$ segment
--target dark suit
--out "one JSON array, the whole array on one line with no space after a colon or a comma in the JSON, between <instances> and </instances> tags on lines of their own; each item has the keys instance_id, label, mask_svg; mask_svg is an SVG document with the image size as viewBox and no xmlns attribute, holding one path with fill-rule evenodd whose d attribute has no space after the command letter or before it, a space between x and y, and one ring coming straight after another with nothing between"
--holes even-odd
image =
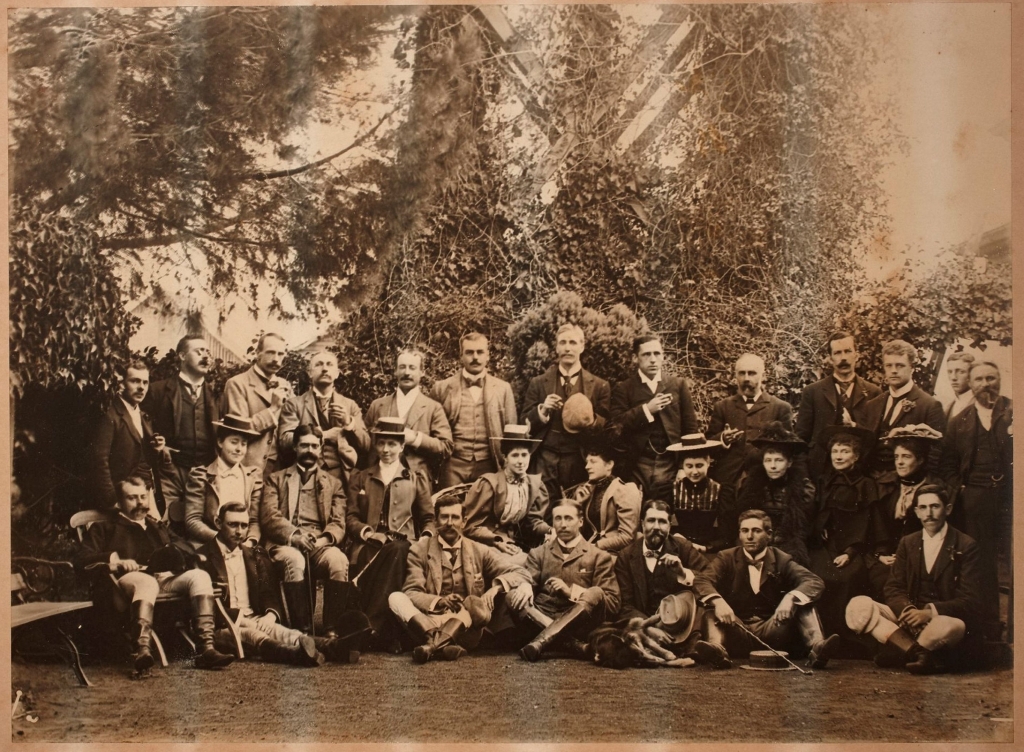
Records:
<instances>
[{"instance_id":1,"label":"dark suit","mask_svg":"<svg viewBox=\"0 0 1024 752\"><path fill-rule=\"evenodd\" d=\"M807 386L803 391L796 419L795 431L799 438L808 443L810 449L808 457L809 477L815 483L830 466L828 448L820 437L827 427L842 424L842 408L837 391L837 381L830 375ZM881 389L876 385L855 375L852 393L846 406L854 422L863 426L865 418L865 407L869 400L881 393Z\"/></svg>"},{"instance_id":2,"label":"dark suit","mask_svg":"<svg viewBox=\"0 0 1024 752\"><path fill-rule=\"evenodd\" d=\"M450 426L441 404L421 392L416 397L405 418L405 426L422 434L418 448L407 443L404 447L404 455L411 469L421 469L432 483L436 477L438 467L452 454L453 440ZM367 411L365 420L371 431L380 417L398 417L397 393L393 391L389 394L373 401ZM367 467L371 467L379 461L375 448L371 442Z\"/></svg>"},{"instance_id":3,"label":"dark suit","mask_svg":"<svg viewBox=\"0 0 1024 752\"><path fill-rule=\"evenodd\" d=\"M566 433L563 429L560 414L552 414L547 424L541 420L538 407L549 394L557 394L567 399L557 365L553 365L543 374L532 379L527 389L522 412L531 427L532 437L541 439L542 443L532 456L530 469L531 473L540 473L552 499L560 498L563 491L585 480L586 474L579 434ZM580 369L572 393L583 393L593 405L595 422L591 430L602 429L610 414L611 391L608 382L594 375L585 369Z\"/></svg>"},{"instance_id":4,"label":"dark suit","mask_svg":"<svg viewBox=\"0 0 1024 752\"><path fill-rule=\"evenodd\" d=\"M652 597L651 584L671 594L683 590L687 586L680 585L673 575L669 574L662 562L658 562L653 573L647 570L643 548L643 540L636 540L620 552L615 564L615 573L621 596L620 619L625 620L637 617L645 618L657 612L660 601ZM664 552L678 557L685 568L693 572L695 576L699 573L705 573L709 566L706 558L688 542L668 535L663 547Z\"/></svg>"},{"instance_id":5,"label":"dark suit","mask_svg":"<svg viewBox=\"0 0 1024 752\"><path fill-rule=\"evenodd\" d=\"M117 494L116 485L135 470L152 471L158 466L158 458L150 443L154 432L148 415L140 410L142 433L140 437L122 397L118 396L100 420L88 449L91 458L90 481L93 492L92 501L95 509L112 510L117 506Z\"/></svg>"},{"instance_id":6,"label":"dark suit","mask_svg":"<svg viewBox=\"0 0 1024 752\"><path fill-rule=\"evenodd\" d=\"M643 470L637 464L640 457L654 462L664 454L666 446L677 443L682 435L697 433L699 428L691 397L685 382L681 377L663 374L657 386L657 393L672 394L672 401L667 407L653 415L654 421L649 421L643 406L656 395L640 378L637 372L616 384L611 393L611 421L623 428L622 443L628 447L628 454L624 468L616 468L618 476L635 480L643 488L647 499L652 496L671 501L674 473L678 465L678 457L672 453L664 458L671 461L671 467L666 469L673 476L662 480Z\"/></svg>"},{"instance_id":7,"label":"dark suit","mask_svg":"<svg viewBox=\"0 0 1024 752\"><path fill-rule=\"evenodd\" d=\"M723 485L735 489L747 463L757 463L758 451L750 442L759 437L766 426L773 421L780 421L788 432L792 427L792 406L762 390L759 397L748 410L743 397L737 394L720 401L714 406L707 432L708 438L719 440L726 425L744 431L744 435L737 438L723 455L716 459L710 473L711 477Z\"/></svg>"},{"instance_id":8,"label":"dark suit","mask_svg":"<svg viewBox=\"0 0 1024 752\"><path fill-rule=\"evenodd\" d=\"M910 391L897 399L896 404L909 400L914 406L884 421L890 391L885 390L867 402L864 409L864 422L859 425L872 431L879 437L888 434L893 428L924 423L941 433L946 429L945 414L938 400L924 392L920 387L914 384ZM886 472L894 470L892 450L888 445L877 444L872 459L868 466L877 472ZM936 444L929 453L928 468L932 471L936 470L940 449Z\"/></svg>"},{"instance_id":9,"label":"dark suit","mask_svg":"<svg viewBox=\"0 0 1024 752\"><path fill-rule=\"evenodd\" d=\"M360 409L354 400L333 391L330 398L333 403L344 406L350 418L349 426L344 428L338 440L324 442L319 465L343 484L347 484L350 473L359 460L365 458L370 450L371 440ZM278 448L280 457L294 463L294 432L301 425L314 425L325 431L338 427L328 413L325 417L326 422L321 421L317 406L316 393L312 388L303 394L289 398L283 405L278 426ZM353 449L357 456L354 460L344 455Z\"/></svg>"},{"instance_id":10,"label":"dark suit","mask_svg":"<svg viewBox=\"0 0 1024 752\"><path fill-rule=\"evenodd\" d=\"M240 547L245 565L249 604L256 617L272 612L276 615L278 623L282 623L285 612L281 597L279 585L272 562L266 552L258 546L252 548ZM209 574L213 582L223 587L225 604L231 605L231 584L220 547L215 539L207 542L198 550L206 559L202 566ZM229 611L231 618L237 618L237 612Z\"/></svg>"}]
</instances>

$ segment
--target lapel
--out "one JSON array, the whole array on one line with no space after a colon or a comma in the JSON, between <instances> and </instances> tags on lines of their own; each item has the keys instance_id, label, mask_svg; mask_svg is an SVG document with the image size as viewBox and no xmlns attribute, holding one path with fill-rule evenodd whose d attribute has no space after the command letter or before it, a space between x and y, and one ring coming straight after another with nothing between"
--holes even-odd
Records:
<instances>
[{"instance_id":1,"label":"lapel","mask_svg":"<svg viewBox=\"0 0 1024 752\"><path fill-rule=\"evenodd\" d=\"M120 396L117 396L114 404L115 410L119 415L122 421L126 426L129 433L136 443L141 445L143 437L139 435L126 407ZM140 416L141 417L141 409Z\"/></svg>"},{"instance_id":2,"label":"lapel","mask_svg":"<svg viewBox=\"0 0 1024 752\"><path fill-rule=\"evenodd\" d=\"M286 470L284 481L284 488L286 496L286 518L289 522L294 518L295 511L300 491L300 485L301 477L294 465Z\"/></svg>"},{"instance_id":3,"label":"lapel","mask_svg":"<svg viewBox=\"0 0 1024 752\"><path fill-rule=\"evenodd\" d=\"M603 533L610 515L609 510L612 504L613 498L620 489L622 482L617 478L613 478L608 487L603 497L600 512L601 531L598 533Z\"/></svg>"},{"instance_id":4,"label":"lapel","mask_svg":"<svg viewBox=\"0 0 1024 752\"><path fill-rule=\"evenodd\" d=\"M551 543L552 548L555 555L562 563L563 567L573 561L582 557L589 548L588 542L584 540L578 545L571 552L563 557L561 547L556 538Z\"/></svg>"},{"instance_id":5,"label":"lapel","mask_svg":"<svg viewBox=\"0 0 1024 752\"><path fill-rule=\"evenodd\" d=\"M545 393L548 394L556 393L558 389L559 373L557 365L552 365L545 373L543 377L545 386Z\"/></svg>"},{"instance_id":6,"label":"lapel","mask_svg":"<svg viewBox=\"0 0 1024 752\"><path fill-rule=\"evenodd\" d=\"M495 492L493 506L495 519L500 523L503 514L507 503L508 484L504 469L496 472L497 478L494 486ZM527 483L530 483L531 476L527 475Z\"/></svg>"},{"instance_id":7,"label":"lapel","mask_svg":"<svg viewBox=\"0 0 1024 752\"><path fill-rule=\"evenodd\" d=\"M416 425L427 406L425 397L421 392L416 395L415 399L408 412L404 423L411 428Z\"/></svg>"},{"instance_id":8,"label":"lapel","mask_svg":"<svg viewBox=\"0 0 1024 752\"><path fill-rule=\"evenodd\" d=\"M227 575L226 564L219 546L216 539L212 539L208 547L209 559L215 570L216 580L226 584L228 590L230 591L230 583ZM230 592L228 600L230 601Z\"/></svg>"},{"instance_id":9,"label":"lapel","mask_svg":"<svg viewBox=\"0 0 1024 752\"><path fill-rule=\"evenodd\" d=\"M838 403L837 382L831 374L824 385L823 394L826 400L835 411L839 409ZM854 388L851 397L851 406L853 405L857 392L856 378Z\"/></svg>"},{"instance_id":10,"label":"lapel","mask_svg":"<svg viewBox=\"0 0 1024 752\"><path fill-rule=\"evenodd\" d=\"M327 429L320 424L319 417L316 408L316 401L314 391L311 386L308 391L302 395L300 406L300 424L306 423L318 426L323 430Z\"/></svg>"},{"instance_id":11,"label":"lapel","mask_svg":"<svg viewBox=\"0 0 1024 752\"><path fill-rule=\"evenodd\" d=\"M465 537L461 536L459 542L460 555L463 571L463 576L465 585L468 594L472 594L470 588L475 580L476 568L476 562L471 552L471 546Z\"/></svg>"},{"instance_id":12,"label":"lapel","mask_svg":"<svg viewBox=\"0 0 1024 752\"><path fill-rule=\"evenodd\" d=\"M945 568L951 564L953 559L953 554L956 549L956 537L952 528L953 527L949 527L945 538L943 544L938 553L933 567L932 574L933 579L937 582Z\"/></svg>"},{"instance_id":13,"label":"lapel","mask_svg":"<svg viewBox=\"0 0 1024 752\"><path fill-rule=\"evenodd\" d=\"M850 402L850 408L856 407L858 405L866 398L866 391L864 387L865 381L860 377L855 375L853 389L851 393ZM834 386L833 388L833 395L835 395Z\"/></svg>"},{"instance_id":14,"label":"lapel","mask_svg":"<svg viewBox=\"0 0 1024 752\"><path fill-rule=\"evenodd\" d=\"M173 425L177 427L180 416L180 401L184 397L179 393L182 387L180 376L176 373L170 380L167 388L164 393L165 397L170 403L173 420Z\"/></svg>"},{"instance_id":15,"label":"lapel","mask_svg":"<svg viewBox=\"0 0 1024 752\"><path fill-rule=\"evenodd\" d=\"M908 424L911 415L917 407L916 403L923 394L922 390L915 384L911 390L897 400L897 405L901 404L904 400L909 400L915 402L915 406L907 410L901 410L897 415L895 406L893 412L893 418L891 419L890 428L900 427ZM888 396L888 391L884 393Z\"/></svg>"},{"instance_id":16,"label":"lapel","mask_svg":"<svg viewBox=\"0 0 1024 752\"><path fill-rule=\"evenodd\" d=\"M246 572L247 581L249 584L249 594L250 606L256 612L263 610L263 604L258 602L260 595L259 588L254 586L259 580L254 553L243 546L241 548L243 560Z\"/></svg>"},{"instance_id":17,"label":"lapel","mask_svg":"<svg viewBox=\"0 0 1024 752\"><path fill-rule=\"evenodd\" d=\"M639 596L637 600L637 604L640 610L646 613L648 609L647 571L644 559L643 546L642 540L635 543L631 552L629 563L633 575L633 579ZM665 550L667 551L668 539L666 539Z\"/></svg>"},{"instance_id":18,"label":"lapel","mask_svg":"<svg viewBox=\"0 0 1024 752\"><path fill-rule=\"evenodd\" d=\"M748 411L744 403L743 409L747 412L748 416L752 415L764 409L771 404L767 393L763 389L758 399L754 402Z\"/></svg>"},{"instance_id":19,"label":"lapel","mask_svg":"<svg viewBox=\"0 0 1024 752\"><path fill-rule=\"evenodd\" d=\"M253 366L245 373L249 383L250 390L258 396L265 404L269 406L272 400L270 393L263 381L256 373Z\"/></svg>"},{"instance_id":20,"label":"lapel","mask_svg":"<svg viewBox=\"0 0 1024 752\"><path fill-rule=\"evenodd\" d=\"M442 561L443 553L439 542L435 535L429 539L427 555L428 561L428 574L429 578L428 587L428 591L435 593L440 593L442 588L443 581L442 566Z\"/></svg>"},{"instance_id":21,"label":"lapel","mask_svg":"<svg viewBox=\"0 0 1024 752\"><path fill-rule=\"evenodd\" d=\"M460 370L451 379L451 385L446 395L445 394L448 403L444 406L449 417L450 424L453 425L457 422L461 407L463 384Z\"/></svg>"},{"instance_id":22,"label":"lapel","mask_svg":"<svg viewBox=\"0 0 1024 752\"><path fill-rule=\"evenodd\" d=\"M732 427L736 428L743 428L745 431L748 412L744 399L741 394L736 393L728 399L732 402L733 411L738 419L737 424ZM737 441L732 444L736 447L739 443L745 439L741 436Z\"/></svg>"},{"instance_id":23,"label":"lapel","mask_svg":"<svg viewBox=\"0 0 1024 752\"><path fill-rule=\"evenodd\" d=\"M595 378L589 371L581 368L580 374L581 382L581 391L586 395L589 400L593 401Z\"/></svg>"},{"instance_id":24,"label":"lapel","mask_svg":"<svg viewBox=\"0 0 1024 752\"><path fill-rule=\"evenodd\" d=\"M216 485L217 472L218 468L217 461L215 458L206 468L207 475L206 482L207 490L210 491L217 500L219 506L220 497Z\"/></svg>"},{"instance_id":25,"label":"lapel","mask_svg":"<svg viewBox=\"0 0 1024 752\"><path fill-rule=\"evenodd\" d=\"M913 533L908 542L908 564L910 567L912 576L916 579L920 579L924 571L923 548L923 530ZM913 587L912 583L907 584Z\"/></svg>"},{"instance_id":26,"label":"lapel","mask_svg":"<svg viewBox=\"0 0 1024 752\"><path fill-rule=\"evenodd\" d=\"M328 492L328 484L326 481L327 473L318 466L315 471L314 482L321 518L325 527L330 520L332 497Z\"/></svg>"}]
</instances>

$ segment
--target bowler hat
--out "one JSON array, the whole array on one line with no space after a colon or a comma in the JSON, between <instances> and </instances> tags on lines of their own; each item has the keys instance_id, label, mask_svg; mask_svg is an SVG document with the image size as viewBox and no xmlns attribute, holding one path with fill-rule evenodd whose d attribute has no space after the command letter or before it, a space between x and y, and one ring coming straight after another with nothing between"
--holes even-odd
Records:
<instances>
[{"instance_id":1,"label":"bowler hat","mask_svg":"<svg viewBox=\"0 0 1024 752\"><path fill-rule=\"evenodd\" d=\"M230 414L223 417L221 421L213 421L212 425L235 434L253 438L259 438L262 434L253 428L251 419L244 417Z\"/></svg>"},{"instance_id":2,"label":"bowler hat","mask_svg":"<svg viewBox=\"0 0 1024 752\"><path fill-rule=\"evenodd\" d=\"M561 412L563 427L567 433L575 434L593 427L596 421L593 405L589 398L584 393L574 393L565 400Z\"/></svg>"},{"instance_id":3,"label":"bowler hat","mask_svg":"<svg viewBox=\"0 0 1024 752\"><path fill-rule=\"evenodd\" d=\"M522 425L516 424L506 424L503 429L503 435L500 437L490 437L493 439L500 439L500 446L502 454L506 454L514 448L519 447L525 448L531 452L542 442L538 439L533 439L530 435L530 428L529 424Z\"/></svg>"},{"instance_id":4,"label":"bowler hat","mask_svg":"<svg viewBox=\"0 0 1024 752\"><path fill-rule=\"evenodd\" d=\"M404 443L405 437L405 425L404 420L398 417L393 417L383 416L378 418L377 422L372 431L373 438L392 438Z\"/></svg>"},{"instance_id":5,"label":"bowler hat","mask_svg":"<svg viewBox=\"0 0 1024 752\"><path fill-rule=\"evenodd\" d=\"M681 436L679 442L668 446L667 451L679 453L685 455L697 453L706 454L710 454L715 453L724 447L723 442L715 440L708 440L703 433L695 433Z\"/></svg>"}]
</instances>

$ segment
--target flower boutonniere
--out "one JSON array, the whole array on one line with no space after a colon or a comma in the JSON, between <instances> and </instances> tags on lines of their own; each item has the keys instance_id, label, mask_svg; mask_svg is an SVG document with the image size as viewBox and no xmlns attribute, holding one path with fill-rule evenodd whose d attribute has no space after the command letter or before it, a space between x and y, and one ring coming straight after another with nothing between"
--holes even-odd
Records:
<instances>
[{"instance_id":1,"label":"flower boutonniere","mask_svg":"<svg viewBox=\"0 0 1024 752\"><path fill-rule=\"evenodd\" d=\"M900 413L906 413L913 409L917 401L905 398L899 402Z\"/></svg>"}]
</instances>

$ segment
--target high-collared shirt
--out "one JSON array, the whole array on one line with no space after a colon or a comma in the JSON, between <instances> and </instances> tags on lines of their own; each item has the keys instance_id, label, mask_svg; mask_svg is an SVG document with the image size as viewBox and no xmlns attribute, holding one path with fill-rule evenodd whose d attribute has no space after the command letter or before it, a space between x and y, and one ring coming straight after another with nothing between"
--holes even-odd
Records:
<instances>
[{"instance_id":1,"label":"high-collared shirt","mask_svg":"<svg viewBox=\"0 0 1024 752\"><path fill-rule=\"evenodd\" d=\"M476 376L463 369L461 375L461 377L466 385L471 396L474 404L479 403L482 398L484 381L487 372L483 372Z\"/></svg>"},{"instance_id":2,"label":"high-collared shirt","mask_svg":"<svg viewBox=\"0 0 1024 752\"><path fill-rule=\"evenodd\" d=\"M653 379L649 379L642 371L638 371L638 375L642 383L648 387L653 394L656 394L662 378L662 374L660 369ZM655 418L645 402L642 408L648 422L654 422Z\"/></svg>"},{"instance_id":3,"label":"high-collared shirt","mask_svg":"<svg viewBox=\"0 0 1024 752\"><path fill-rule=\"evenodd\" d=\"M385 486L388 486L396 476L400 473L402 466L400 461L396 460L395 462L387 465L380 461L379 465L381 478Z\"/></svg>"},{"instance_id":4,"label":"high-collared shirt","mask_svg":"<svg viewBox=\"0 0 1024 752\"><path fill-rule=\"evenodd\" d=\"M993 407L985 408L976 402L974 406L977 412L978 417L981 424L986 431L990 431L992 424Z\"/></svg>"},{"instance_id":5,"label":"high-collared shirt","mask_svg":"<svg viewBox=\"0 0 1024 752\"><path fill-rule=\"evenodd\" d=\"M141 416L141 411L138 405L134 404L122 396L120 398L128 411L128 415L140 437L143 437L143 432Z\"/></svg>"},{"instance_id":6,"label":"high-collared shirt","mask_svg":"<svg viewBox=\"0 0 1024 752\"><path fill-rule=\"evenodd\" d=\"M561 368L561 366L558 367L558 373L562 383L563 383L568 379L569 383L574 386L582 369L581 363L577 362L571 370L567 372Z\"/></svg>"},{"instance_id":7,"label":"high-collared shirt","mask_svg":"<svg viewBox=\"0 0 1024 752\"><path fill-rule=\"evenodd\" d=\"M653 572L658 562L665 553L664 546L657 551L650 549L645 540L642 545L645 565L649 572Z\"/></svg>"},{"instance_id":8,"label":"high-collared shirt","mask_svg":"<svg viewBox=\"0 0 1024 752\"><path fill-rule=\"evenodd\" d=\"M271 381L276 379L276 377L268 374L258 365L254 363L253 369L257 376L266 383L269 387Z\"/></svg>"},{"instance_id":9,"label":"high-collared shirt","mask_svg":"<svg viewBox=\"0 0 1024 752\"><path fill-rule=\"evenodd\" d=\"M191 378L183 372L179 371L178 377L189 391L193 399L198 399L205 382L205 377L201 376L197 379L193 379Z\"/></svg>"},{"instance_id":10,"label":"high-collared shirt","mask_svg":"<svg viewBox=\"0 0 1024 752\"><path fill-rule=\"evenodd\" d=\"M753 397L748 399L745 395L743 396L745 408L749 411L755 402L756 403L761 397L762 393L763 393L761 389L758 389Z\"/></svg>"},{"instance_id":11,"label":"high-collared shirt","mask_svg":"<svg viewBox=\"0 0 1024 752\"><path fill-rule=\"evenodd\" d=\"M244 473L240 462L230 467L219 455L216 461L217 467L217 475L215 484L219 499L219 508L230 502L237 502L248 508L248 501L245 496L245 488Z\"/></svg>"},{"instance_id":12,"label":"high-collared shirt","mask_svg":"<svg viewBox=\"0 0 1024 752\"><path fill-rule=\"evenodd\" d=\"M557 544L562 550L563 554L569 555L579 544L583 542L583 537L579 534L568 543L563 543L560 539L556 538Z\"/></svg>"},{"instance_id":13,"label":"high-collared shirt","mask_svg":"<svg viewBox=\"0 0 1024 752\"><path fill-rule=\"evenodd\" d=\"M147 528L146 519L145 517L139 520L135 520L129 517L122 512L119 512L120 517L121 517L128 521L138 525L145 530Z\"/></svg>"},{"instance_id":14,"label":"high-collared shirt","mask_svg":"<svg viewBox=\"0 0 1024 752\"><path fill-rule=\"evenodd\" d=\"M975 404L975 397L972 390L968 389L955 397L947 409L947 419L954 417L971 405Z\"/></svg>"},{"instance_id":15,"label":"high-collared shirt","mask_svg":"<svg viewBox=\"0 0 1024 752\"><path fill-rule=\"evenodd\" d=\"M909 380L904 386L894 391L890 386L883 416L888 415L892 413L889 419L889 424L894 423L902 411L893 407L894 403L899 401L913 389L914 385L913 380Z\"/></svg>"},{"instance_id":16,"label":"high-collared shirt","mask_svg":"<svg viewBox=\"0 0 1024 752\"><path fill-rule=\"evenodd\" d=\"M445 562L451 565L452 570L461 568L462 564L461 560L462 540L461 536L454 544L450 544L442 537L438 535L438 540L445 558Z\"/></svg>"},{"instance_id":17,"label":"high-collared shirt","mask_svg":"<svg viewBox=\"0 0 1024 752\"><path fill-rule=\"evenodd\" d=\"M526 515L529 499L529 485L524 475L521 479L509 478L510 474L506 471L507 488L506 503L499 522L500 525L509 525L521 521Z\"/></svg>"},{"instance_id":18,"label":"high-collared shirt","mask_svg":"<svg viewBox=\"0 0 1024 752\"><path fill-rule=\"evenodd\" d=\"M417 397L420 393L420 388L417 386L410 389L408 393L404 393L401 389L396 389L396 407L398 412L398 416L404 421Z\"/></svg>"},{"instance_id":19,"label":"high-collared shirt","mask_svg":"<svg viewBox=\"0 0 1024 752\"><path fill-rule=\"evenodd\" d=\"M237 609L244 615L248 616L253 613L249 597L248 583L242 551L240 547L236 547L233 551L229 551L227 546L217 537L217 544L224 559L229 588L229 608Z\"/></svg>"},{"instance_id":20,"label":"high-collared shirt","mask_svg":"<svg viewBox=\"0 0 1024 752\"><path fill-rule=\"evenodd\" d=\"M852 393L855 382L855 377L844 383L834 376L833 377L837 393L840 397L844 397L848 399L852 397Z\"/></svg>"},{"instance_id":21,"label":"high-collared shirt","mask_svg":"<svg viewBox=\"0 0 1024 752\"><path fill-rule=\"evenodd\" d=\"M761 572L767 551L767 548L754 557L752 557L744 550L744 556L747 563L749 582L754 593L758 595L760 588Z\"/></svg>"},{"instance_id":22,"label":"high-collared shirt","mask_svg":"<svg viewBox=\"0 0 1024 752\"><path fill-rule=\"evenodd\" d=\"M948 531L948 524L944 523L943 527L933 536L929 535L926 529L922 531L922 537L923 551L926 570L929 574L933 568L939 552L944 544L944 540Z\"/></svg>"}]
</instances>

